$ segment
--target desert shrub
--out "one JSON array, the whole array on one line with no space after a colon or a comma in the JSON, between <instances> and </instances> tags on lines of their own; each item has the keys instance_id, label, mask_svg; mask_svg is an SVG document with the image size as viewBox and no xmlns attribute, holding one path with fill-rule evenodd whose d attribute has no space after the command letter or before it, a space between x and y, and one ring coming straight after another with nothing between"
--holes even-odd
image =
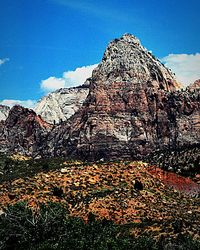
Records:
<instances>
[{"instance_id":1,"label":"desert shrub","mask_svg":"<svg viewBox=\"0 0 200 250\"><path fill-rule=\"evenodd\" d=\"M0 215L0 249L13 249L48 250L58 249L63 250L79 250L125 250L129 249L136 250L167 249L164 247L168 244L169 247L176 247L170 249L200 249L200 243L189 238L185 237L181 237L174 243L167 242L166 245L164 240L161 242L156 242L149 236L135 238L131 236L127 227L117 225L112 222L105 219L103 220L96 220L95 215L91 214L90 213L87 224L80 218L70 217L66 208L57 203L41 204L37 212L33 212L26 204L21 202L9 207L5 209L5 214Z\"/></svg>"},{"instance_id":2,"label":"desert shrub","mask_svg":"<svg viewBox=\"0 0 200 250\"><path fill-rule=\"evenodd\" d=\"M160 239L160 240L157 244L158 249L171 250L199 250L200 248L200 242L197 240L192 239L192 237L187 235L178 234L178 237L174 240L169 241L168 239Z\"/></svg>"},{"instance_id":3,"label":"desert shrub","mask_svg":"<svg viewBox=\"0 0 200 250\"><path fill-rule=\"evenodd\" d=\"M41 204L37 212L34 212L25 205L27 204L22 202L9 207L5 210L5 214L0 215L0 249L38 249L42 250L49 249L71 249L69 250L78 249L95 249L100 250L109 249L154 249L148 244L151 247L145 248L146 245L145 240L141 241L136 240L126 233L122 233L120 227L109 221L105 220L98 221L93 214L89 214L88 223L85 223L82 219L70 217L66 209L57 203Z\"/></svg>"}]
</instances>

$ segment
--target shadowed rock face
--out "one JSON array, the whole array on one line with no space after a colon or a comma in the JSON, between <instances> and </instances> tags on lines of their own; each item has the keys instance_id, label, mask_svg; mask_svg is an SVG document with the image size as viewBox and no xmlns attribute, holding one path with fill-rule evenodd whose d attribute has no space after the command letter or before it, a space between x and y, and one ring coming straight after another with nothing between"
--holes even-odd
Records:
<instances>
[{"instance_id":1,"label":"shadowed rock face","mask_svg":"<svg viewBox=\"0 0 200 250\"><path fill-rule=\"evenodd\" d=\"M78 158L93 159L140 158L158 149L188 145L200 142L200 96L199 91L192 92L188 91L179 91L180 85L176 80L173 74L142 46L137 38L131 35L127 34L118 39L116 39L109 44L104 54L102 61L93 72L92 76L89 80L89 93L83 105L69 120L54 127L50 132L50 127L40 127L35 130L32 135L36 134L40 131L41 136L31 144L35 147L26 146L26 152L36 155L47 156L51 157L56 156L66 156ZM12 131L14 136L16 131ZM16 143L12 143L13 147Z\"/></svg>"},{"instance_id":2,"label":"shadowed rock face","mask_svg":"<svg viewBox=\"0 0 200 250\"><path fill-rule=\"evenodd\" d=\"M51 130L52 126L44 121L32 110L16 105L10 110L9 115L5 122L0 125L0 152L19 152L30 156L33 152L39 152L42 143L50 130Z\"/></svg>"}]
</instances>

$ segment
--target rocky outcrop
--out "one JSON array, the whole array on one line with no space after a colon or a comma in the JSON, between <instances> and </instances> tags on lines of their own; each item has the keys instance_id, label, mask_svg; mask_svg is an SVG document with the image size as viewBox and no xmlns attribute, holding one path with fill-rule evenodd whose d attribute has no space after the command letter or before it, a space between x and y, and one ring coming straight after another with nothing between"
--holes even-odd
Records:
<instances>
[{"instance_id":1,"label":"rocky outcrop","mask_svg":"<svg viewBox=\"0 0 200 250\"><path fill-rule=\"evenodd\" d=\"M46 121L52 124L57 124L62 121L64 121L68 119L81 107L87 96L89 92L89 87L86 85L82 85L82 86L74 88L66 88L60 89L45 96L36 104L35 111L38 114Z\"/></svg>"},{"instance_id":2,"label":"rocky outcrop","mask_svg":"<svg viewBox=\"0 0 200 250\"><path fill-rule=\"evenodd\" d=\"M43 142L48 134L48 132L52 129L52 125L49 124L42 120L40 116L36 115L36 113L32 110L16 105L10 110L8 118L6 119L4 123L0 125L0 152L19 152L26 155L32 155L33 152L40 152L40 148L43 144Z\"/></svg>"},{"instance_id":3,"label":"rocky outcrop","mask_svg":"<svg viewBox=\"0 0 200 250\"><path fill-rule=\"evenodd\" d=\"M10 107L4 105L0 105L0 121L2 121L6 120L6 119L8 116L10 109Z\"/></svg>"},{"instance_id":4,"label":"rocky outcrop","mask_svg":"<svg viewBox=\"0 0 200 250\"><path fill-rule=\"evenodd\" d=\"M169 91L175 90L179 88L180 84L176 80L174 74L161 63L154 55L141 45L140 41L134 36L130 34L124 34L120 39L116 39L111 42L108 46L104 54L101 62L95 70L93 71L92 80L97 83L102 82L105 84L109 84L114 82L125 83L130 83L134 84L139 85L143 84L148 81L152 83L152 87L157 88L163 89Z\"/></svg>"}]
</instances>

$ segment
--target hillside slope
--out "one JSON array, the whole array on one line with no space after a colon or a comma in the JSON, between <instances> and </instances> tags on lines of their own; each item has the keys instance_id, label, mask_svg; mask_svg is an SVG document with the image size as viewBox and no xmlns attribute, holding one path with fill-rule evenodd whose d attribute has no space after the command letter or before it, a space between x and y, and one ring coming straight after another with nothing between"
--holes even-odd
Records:
<instances>
[{"instance_id":1,"label":"hillside slope","mask_svg":"<svg viewBox=\"0 0 200 250\"><path fill-rule=\"evenodd\" d=\"M189 234L194 238L199 239L200 235L199 226L200 221L199 198L194 198L200 192L200 186L196 184L187 178L180 177L175 174L168 174L146 164L141 162L125 162L88 164L80 162L65 162L63 161L57 170L52 170L41 172L30 177L24 177L16 179L12 181L5 181L0 184L0 202L1 208L20 201L26 201L28 205L35 210L41 203L58 202L64 205L68 210L71 216L80 217L87 221L89 214L93 213L98 219L104 219L111 220L118 224L132 224L131 232L134 236L143 235L148 232L156 238L165 237L175 238L179 234ZM177 233L175 223L181 223ZM188 194L188 187L191 188Z\"/></svg>"}]
</instances>

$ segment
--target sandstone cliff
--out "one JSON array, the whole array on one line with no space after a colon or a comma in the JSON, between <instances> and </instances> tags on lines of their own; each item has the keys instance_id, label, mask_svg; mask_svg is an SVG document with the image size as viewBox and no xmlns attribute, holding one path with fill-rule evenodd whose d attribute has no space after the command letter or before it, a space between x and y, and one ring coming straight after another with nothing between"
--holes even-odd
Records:
<instances>
[{"instance_id":1,"label":"sandstone cliff","mask_svg":"<svg viewBox=\"0 0 200 250\"><path fill-rule=\"evenodd\" d=\"M187 91L183 92L179 91L180 84L176 80L173 73L172 73L144 48L136 37L127 34L118 39L116 39L109 44L104 54L102 61L94 71L90 80L90 91L88 96L82 109L70 120L71 126L68 124L55 129L53 133L56 136L50 136L47 145L47 152L52 155L63 155L78 156L87 158L139 158L155 150L165 147L177 147L180 145L199 142L200 138L199 121L199 94L190 95Z\"/></svg>"},{"instance_id":2,"label":"sandstone cliff","mask_svg":"<svg viewBox=\"0 0 200 250\"><path fill-rule=\"evenodd\" d=\"M38 114L46 121L52 124L67 120L68 119L81 107L87 96L89 92L89 87L85 85L82 85L82 86L74 88L66 88L60 89L45 96L36 104L35 111Z\"/></svg>"},{"instance_id":3,"label":"sandstone cliff","mask_svg":"<svg viewBox=\"0 0 200 250\"><path fill-rule=\"evenodd\" d=\"M52 129L52 125L49 124L42 120L40 116L36 115L36 114L33 110L29 109L16 105L10 110L8 118L4 122L0 124L0 152L19 152L25 155L30 155L34 152L40 152L40 147L42 146L43 142L51 129Z\"/></svg>"}]
</instances>

